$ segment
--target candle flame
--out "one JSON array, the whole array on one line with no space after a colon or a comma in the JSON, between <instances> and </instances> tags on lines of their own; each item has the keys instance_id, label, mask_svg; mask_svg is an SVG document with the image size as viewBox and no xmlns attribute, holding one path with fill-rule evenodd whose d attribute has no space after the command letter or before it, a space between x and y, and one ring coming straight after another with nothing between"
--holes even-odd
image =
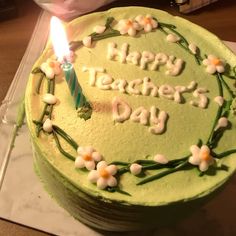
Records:
<instances>
[{"instance_id":1,"label":"candle flame","mask_svg":"<svg viewBox=\"0 0 236 236\"><path fill-rule=\"evenodd\" d=\"M57 17L53 16L51 19L50 26L50 35L55 53L59 60L63 59L65 56L69 55L69 47L67 37L65 31L61 22Z\"/></svg>"}]
</instances>

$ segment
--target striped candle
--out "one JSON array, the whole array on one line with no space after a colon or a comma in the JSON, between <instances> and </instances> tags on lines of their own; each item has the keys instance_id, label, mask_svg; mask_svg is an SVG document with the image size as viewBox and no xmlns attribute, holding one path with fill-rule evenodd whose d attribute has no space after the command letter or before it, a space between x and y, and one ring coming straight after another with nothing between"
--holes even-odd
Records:
<instances>
[{"instance_id":1,"label":"striped candle","mask_svg":"<svg viewBox=\"0 0 236 236\"><path fill-rule=\"evenodd\" d=\"M62 68L64 72L65 76L70 92L74 99L76 109L82 107L87 103L85 98L82 92L82 89L79 83L74 69L72 64L71 63L64 60L69 55L70 55L69 47L67 37L62 25L59 19L54 16L53 16L51 20L50 34L55 53L58 58L59 61L62 61Z\"/></svg>"},{"instance_id":2,"label":"striped candle","mask_svg":"<svg viewBox=\"0 0 236 236\"><path fill-rule=\"evenodd\" d=\"M86 99L82 92L82 89L78 82L76 74L72 64L68 62L66 62L62 64L62 68L64 72L66 80L67 83L70 90L71 95L73 96L76 108L84 106L86 102Z\"/></svg>"}]
</instances>

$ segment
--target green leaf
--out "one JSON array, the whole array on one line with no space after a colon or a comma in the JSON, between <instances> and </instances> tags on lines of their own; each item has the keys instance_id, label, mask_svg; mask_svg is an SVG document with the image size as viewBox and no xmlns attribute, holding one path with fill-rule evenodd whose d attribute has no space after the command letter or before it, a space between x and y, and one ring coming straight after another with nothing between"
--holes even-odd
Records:
<instances>
[{"instance_id":1,"label":"green leaf","mask_svg":"<svg viewBox=\"0 0 236 236\"><path fill-rule=\"evenodd\" d=\"M42 125L44 123L41 121L33 120L33 123L37 125Z\"/></svg>"},{"instance_id":2,"label":"green leaf","mask_svg":"<svg viewBox=\"0 0 236 236\"><path fill-rule=\"evenodd\" d=\"M57 126L55 125L53 125L53 128L55 132L59 135L76 150L77 150L78 146L78 144L71 138L73 137L71 137L63 130Z\"/></svg>"},{"instance_id":3,"label":"green leaf","mask_svg":"<svg viewBox=\"0 0 236 236\"><path fill-rule=\"evenodd\" d=\"M83 119L86 120L90 119L92 115L93 110L92 107L89 102L86 102L83 107L77 109L78 117Z\"/></svg>"},{"instance_id":4,"label":"green leaf","mask_svg":"<svg viewBox=\"0 0 236 236\"><path fill-rule=\"evenodd\" d=\"M107 27L108 29L114 20L114 17L108 17L106 21L105 25L106 29Z\"/></svg>"},{"instance_id":5,"label":"green leaf","mask_svg":"<svg viewBox=\"0 0 236 236\"><path fill-rule=\"evenodd\" d=\"M32 71L31 73L34 74L40 73L44 73L39 67L35 67Z\"/></svg>"},{"instance_id":6,"label":"green leaf","mask_svg":"<svg viewBox=\"0 0 236 236\"><path fill-rule=\"evenodd\" d=\"M69 159L73 161L75 161L76 158L75 157L71 155L63 149L61 145L57 135L55 131L53 131L53 135L57 146L59 151L62 153L60 154L62 154Z\"/></svg>"},{"instance_id":7,"label":"green leaf","mask_svg":"<svg viewBox=\"0 0 236 236\"><path fill-rule=\"evenodd\" d=\"M115 165L119 165L126 166L130 164L127 162L117 161L113 161L115 162L112 162L108 165L113 165L111 164Z\"/></svg>"},{"instance_id":8,"label":"green leaf","mask_svg":"<svg viewBox=\"0 0 236 236\"><path fill-rule=\"evenodd\" d=\"M215 154L216 156L215 157L220 159L221 158L222 158L231 154L236 153L236 149L233 149L226 151L219 154Z\"/></svg>"},{"instance_id":9,"label":"green leaf","mask_svg":"<svg viewBox=\"0 0 236 236\"><path fill-rule=\"evenodd\" d=\"M187 166L189 163L187 159L186 161L184 161L180 164L174 168L171 168L169 169L152 176L148 177L141 181L136 184L137 185L142 185L149 182L156 180L160 178L168 175L168 174L176 172Z\"/></svg>"}]
</instances>

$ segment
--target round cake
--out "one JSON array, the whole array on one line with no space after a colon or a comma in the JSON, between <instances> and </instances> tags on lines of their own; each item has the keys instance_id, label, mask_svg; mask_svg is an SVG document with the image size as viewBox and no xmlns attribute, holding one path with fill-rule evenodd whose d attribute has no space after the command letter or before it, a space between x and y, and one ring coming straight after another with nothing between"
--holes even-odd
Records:
<instances>
[{"instance_id":1,"label":"round cake","mask_svg":"<svg viewBox=\"0 0 236 236\"><path fill-rule=\"evenodd\" d=\"M36 63L30 76L25 96L26 112L34 153L35 168L47 190L73 217L94 228L111 231L127 231L144 229L172 223L188 214L214 195L234 173L236 166L236 102L235 98L236 56L215 36L204 29L181 18L172 16L160 10L138 7L126 7L82 16L66 25L65 29L70 47L67 55L55 56L51 40Z\"/></svg>"}]
</instances>

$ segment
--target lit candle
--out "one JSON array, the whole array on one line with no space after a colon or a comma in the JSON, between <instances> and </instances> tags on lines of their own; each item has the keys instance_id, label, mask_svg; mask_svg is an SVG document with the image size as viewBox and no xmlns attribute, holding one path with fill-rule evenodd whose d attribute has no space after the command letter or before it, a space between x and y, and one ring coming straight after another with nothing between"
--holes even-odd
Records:
<instances>
[{"instance_id":1,"label":"lit candle","mask_svg":"<svg viewBox=\"0 0 236 236\"><path fill-rule=\"evenodd\" d=\"M70 52L67 37L62 25L59 19L53 16L51 20L50 32L51 38L55 53L58 58L58 60L62 62L62 68L64 72L66 80L67 83L70 90L71 95L73 96L76 108L83 107L86 103L86 99L82 92L82 88L79 84L75 71L72 64L65 59L70 55Z\"/></svg>"}]
</instances>

